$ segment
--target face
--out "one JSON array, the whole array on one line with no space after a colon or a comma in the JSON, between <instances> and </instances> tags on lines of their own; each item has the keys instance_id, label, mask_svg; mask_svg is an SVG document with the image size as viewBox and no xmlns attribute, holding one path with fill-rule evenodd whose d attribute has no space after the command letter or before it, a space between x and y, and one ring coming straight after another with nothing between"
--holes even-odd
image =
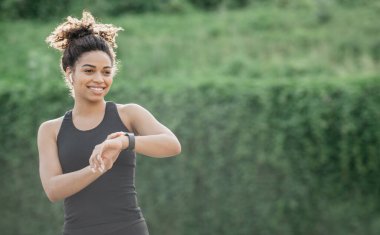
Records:
<instances>
[{"instance_id":1,"label":"face","mask_svg":"<svg viewBox=\"0 0 380 235\"><path fill-rule=\"evenodd\" d=\"M72 82L75 99L80 99L92 102L103 101L105 96L108 92L112 84L113 79L114 71L110 57L106 53L102 51L90 51L82 54L77 61L74 67L74 70L66 69L66 76L69 80L69 82L72 77Z\"/></svg>"}]
</instances>

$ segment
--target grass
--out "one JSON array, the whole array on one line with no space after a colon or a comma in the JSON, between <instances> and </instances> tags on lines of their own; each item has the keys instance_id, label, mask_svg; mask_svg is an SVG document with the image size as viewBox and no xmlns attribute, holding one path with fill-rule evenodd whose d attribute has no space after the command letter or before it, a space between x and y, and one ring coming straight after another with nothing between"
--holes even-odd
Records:
<instances>
[{"instance_id":1,"label":"grass","mask_svg":"<svg viewBox=\"0 0 380 235\"><path fill-rule=\"evenodd\" d=\"M380 41L378 34L380 27L376 19L380 4L342 8L333 4L323 7L306 0L309 4L282 8L269 5L253 6L243 10L208 12L192 12L171 15L159 14L127 15L102 19L102 21L124 27L125 31L120 33L117 52L120 60L120 69L116 83L127 82L138 87L128 94L128 86L119 86L113 93L116 101L131 101L140 103L170 125L175 126L185 122L188 128L179 133L180 137L189 135L183 144L197 160L191 160L189 172L203 161L202 153L215 153L215 173L224 168L218 151L221 141L219 133L235 133L234 129L245 134L238 138L244 148L238 148L239 159L249 162L256 146L264 150L258 152L259 173L252 178L251 164L241 165L246 172L242 174L232 174L231 182L241 182L237 186L254 181L257 187L240 187L241 191L227 201L213 196L221 195L217 189L206 195L206 200L197 200L192 204L186 203L185 208L173 207L175 211L198 212L197 218L175 217L179 213L154 209L157 204L157 197L143 196L147 216L151 215L151 222L159 233L168 234L158 217L171 224L175 223L174 233L184 228L203 231L202 224L194 225L204 218L214 218L215 212L219 219L209 220L206 231L211 228L233 231L235 226L240 229L240 234L251 234L252 222L249 218L256 218L253 224L257 234L274 234L278 231L289 234L299 231L310 231L308 225L315 234L326 234L328 230L341 234L377 234L380 229L380 220L377 215L375 181L352 182L354 194L348 189L347 194L333 197L334 188L316 187L339 175L334 168L335 155L313 184L308 184L310 172L301 167L309 164L307 158L302 165L295 164L295 181L283 181L282 173L263 160L267 152L280 152L283 144L292 133L285 133L286 127L296 135L310 122L291 122L293 113L303 120L310 118L291 111L303 107L311 112L310 121L311 131L318 130L321 119L333 119L340 124L331 131L338 131L342 122L344 133L350 133L352 121L345 126L343 122L354 116L360 125L366 126L375 111L370 108L361 109L355 102L365 101L363 107L371 103L365 98L373 96L376 89L368 89L352 85L353 80L361 84L359 78L379 75ZM57 115L73 100L67 96L64 102L61 89L51 90L54 85L63 86L59 65L60 54L47 46L44 39L60 21L49 22L26 21L10 22L0 22L0 52L2 59L0 66L0 90L12 92L2 92L5 109L3 135L19 141L4 142L1 147L13 150L3 158L4 188L0 197L6 199L12 194L24 191L25 181L33 189L1 206L6 215L0 226L10 234L27 234L33 231L49 234L57 233L62 223L62 209L60 204L52 207L44 197L36 171L35 144L36 125L47 115ZM190 184L171 184L167 199L173 204L172 193L181 192L177 205L193 190ZM239 113L225 111L240 110L240 106L228 101L224 108L206 100L217 96L224 97L234 97L248 107ZM286 104L288 97L295 97L282 109L272 109L280 115L264 116L261 120L256 114L267 108L271 111L272 98ZM364 91L365 96L344 102L340 96L340 89L330 95L329 90L335 90L335 83L345 87L343 94ZM340 154L349 153L345 159L355 154L349 145L340 146L332 134L320 142L339 145ZM200 137L211 143L209 148L192 153L192 140ZM282 94L268 93L267 103L255 101L265 92L270 91L273 84L284 85ZM161 174L169 177L154 187L163 188L173 182L181 182L184 178L174 174ZM222 182L218 174L209 174L203 184L205 188L211 186L213 182ZM152 89L143 89L146 83L152 83L161 90L170 91L167 96ZM210 122L206 132L194 132L192 126L201 127L203 122ZM331 117L318 116L317 108L331 110ZM321 100L312 98L313 92L301 94L312 87L320 93ZM274 130L251 142L251 134L270 130ZM20 215L50 222L39 224L32 220L19 220ZM146 169L145 179L162 175ZM199 214L198 209L204 204L214 209ZM174 169L172 163L164 162L161 169ZM331 108L333 104L347 105L345 110ZM200 109L204 100L213 105L204 110ZM243 117L239 122L224 121L232 117ZM234 206L219 207L220 202L227 202ZM372 141L372 131L362 141ZM159 203L166 203L165 195L161 194ZM286 165L283 160L278 163L273 160L274 166ZM351 142L351 133L341 139ZM318 153L311 144L309 154ZM195 85L202 84L195 90L185 86ZM243 199L253 196L258 203ZM343 192L347 185L337 183ZM170 95L177 87L182 87L179 92ZM214 117L221 117L222 122L214 122ZM215 80L224 85L215 88ZM149 184L140 184L147 189L151 191ZM361 193L367 186L370 193ZM307 137L314 138L306 128ZM214 200L208 204L207 195ZM285 135L278 135L281 127ZM227 226L218 226L227 220ZM302 219L313 222L303 224ZM309 195L310 190L311 200L303 195ZM329 171L335 172L328 178ZM42 84L41 81L55 82ZM21 226L26 221L29 226ZM345 91L350 88L359 90ZM184 189L177 188L186 185Z\"/></svg>"},{"instance_id":2,"label":"grass","mask_svg":"<svg viewBox=\"0 0 380 235\"><path fill-rule=\"evenodd\" d=\"M274 6L253 6L247 9L231 11L220 11L208 13L196 12L169 15L161 14L126 15L115 18L100 19L106 23L112 23L126 29L119 34L117 54L120 61L120 71L118 75L120 79L159 81L171 79L178 80L233 79L294 79L303 78L318 79L323 78L336 79L348 77L364 77L379 74L380 48L380 40L377 36L380 26L375 19L379 7L357 6L353 8L344 8L333 5L324 8L314 3L300 7L282 8ZM23 82L35 79L55 79L61 77L59 66L59 53L49 48L44 40L60 21L43 23L30 21L8 22L0 22L0 35L3 42L0 46L0 52L6 60L0 67L2 79L6 79Z\"/></svg>"}]
</instances>

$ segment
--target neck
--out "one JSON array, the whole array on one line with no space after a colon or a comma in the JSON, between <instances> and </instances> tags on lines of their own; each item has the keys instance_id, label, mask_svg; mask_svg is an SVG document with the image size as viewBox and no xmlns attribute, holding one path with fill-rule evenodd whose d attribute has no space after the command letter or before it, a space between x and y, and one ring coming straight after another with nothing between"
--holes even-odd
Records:
<instances>
[{"instance_id":1,"label":"neck","mask_svg":"<svg viewBox=\"0 0 380 235\"><path fill-rule=\"evenodd\" d=\"M84 116L91 116L95 114L103 113L105 109L106 102L103 100L96 102L83 102L81 101L75 100L74 106L72 112L77 115Z\"/></svg>"}]
</instances>

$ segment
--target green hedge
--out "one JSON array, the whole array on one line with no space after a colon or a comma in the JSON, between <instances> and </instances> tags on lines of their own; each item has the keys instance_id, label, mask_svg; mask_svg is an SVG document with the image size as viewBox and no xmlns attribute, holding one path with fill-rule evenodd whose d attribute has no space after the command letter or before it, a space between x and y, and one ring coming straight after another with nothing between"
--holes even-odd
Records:
<instances>
[{"instance_id":1,"label":"green hedge","mask_svg":"<svg viewBox=\"0 0 380 235\"><path fill-rule=\"evenodd\" d=\"M117 79L108 99L121 103L135 102L144 106L176 133L182 144L182 154L177 158L158 159L139 156L136 183L140 204L152 234L178 235L210 234L263 235L281 234L285 235L310 234L380 234L380 184L377 180L380 176L380 106L380 78L365 78L352 80L320 80L212 81L169 83L164 82L131 84ZM39 234L58 234L63 220L61 203L51 204L43 193L38 174L38 159L36 147L36 132L41 121L61 116L73 103L61 81L44 82L36 79L31 85L14 87L11 83L0 82L1 123L0 128L0 187L0 209L4 217L0 220L0 230L5 234L14 235Z\"/></svg>"},{"instance_id":2,"label":"green hedge","mask_svg":"<svg viewBox=\"0 0 380 235\"><path fill-rule=\"evenodd\" d=\"M45 0L7 0L0 3L0 18L7 19L49 19L59 17L63 17L74 12L81 12L84 8L95 12L99 15L109 15L113 16L128 13L164 12L175 13L179 13L191 10L195 8L206 10L215 9L222 7L233 8L240 8L246 6L251 2L256 2L253 0L241 0L237 1L227 0L154 0L106 0L80 1L66 0L57 2Z\"/></svg>"},{"instance_id":3,"label":"green hedge","mask_svg":"<svg viewBox=\"0 0 380 235\"><path fill-rule=\"evenodd\" d=\"M38 0L5 0L0 2L0 19L36 19L43 20L55 18L61 18L74 13L79 14L84 9L89 10L99 16L112 16L130 13L145 13L150 12L173 13L181 13L191 11L195 9L204 10L233 9L246 7L251 5L255 6L270 5L276 6L287 9L290 8L308 8L314 5L321 7L321 12L322 21L330 19L330 14L327 9L333 5L347 7L369 6L380 7L372 0L332 0L328 1L324 0L295 0L291 1L287 0L106 0L94 0L90 1L82 0L64 0L60 1Z\"/></svg>"}]
</instances>

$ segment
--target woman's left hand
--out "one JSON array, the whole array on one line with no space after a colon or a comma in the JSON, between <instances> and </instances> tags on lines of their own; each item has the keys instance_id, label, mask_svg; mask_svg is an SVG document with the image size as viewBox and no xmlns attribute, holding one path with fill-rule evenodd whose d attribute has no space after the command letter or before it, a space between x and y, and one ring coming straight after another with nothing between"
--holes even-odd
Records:
<instances>
[{"instance_id":1,"label":"woman's left hand","mask_svg":"<svg viewBox=\"0 0 380 235\"><path fill-rule=\"evenodd\" d=\"M93 172L99 171L102 173L112 168L114 162L115 162L123 148L122 136L124 136L124 132L117 132L109 135L105 141L100 144L96 145L91 155L89 160L90 166Z\"/></svg>"}]
</instances>

